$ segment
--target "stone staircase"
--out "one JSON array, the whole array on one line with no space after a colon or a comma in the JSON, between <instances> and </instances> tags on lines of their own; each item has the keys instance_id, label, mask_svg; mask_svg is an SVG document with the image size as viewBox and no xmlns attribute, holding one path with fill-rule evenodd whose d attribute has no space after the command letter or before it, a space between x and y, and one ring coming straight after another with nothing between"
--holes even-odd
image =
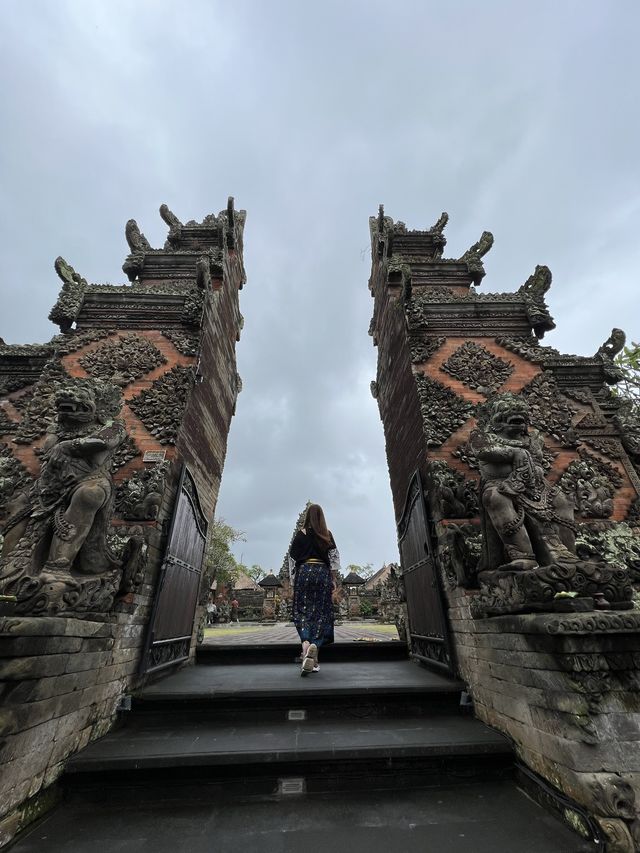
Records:
<instances>
[{"instance_id":1,"label":"stone staircase","mask_svg":"<svg viewBox=\"0 0 640 853\"><path fill-rule=\"evenodd\" d=\"M296 646L201 648L197 664L158 681L138 693L116 729L75 756L66 768L64 804L17 844L16 853L93 852L95 848L122 851L217 851L368 851L473 851L477 853L571 853L593 849L516 787L512 748L507 740L460 709L462 685L408 661L405 647L397 643L335 646L324 653L320 673L301 678L294 662Z\"/></svg>"}]
</instances>

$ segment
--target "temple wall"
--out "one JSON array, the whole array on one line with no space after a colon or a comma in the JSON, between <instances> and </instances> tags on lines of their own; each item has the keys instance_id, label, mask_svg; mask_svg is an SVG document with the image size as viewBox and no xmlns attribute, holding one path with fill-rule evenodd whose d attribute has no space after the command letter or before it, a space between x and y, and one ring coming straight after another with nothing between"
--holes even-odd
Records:
<instances>
[{"instance_id":1,"label":"temple wall","mask_svg":"<svg viewBox=\"0 0 640 853\"><path fill-rule=\"evenodd\" d=\"M409 482L416 468L422 474L428 520L424 536L431 544L433 569L413 567L423 572L432 571L441 596L453 654L452 667L468 685L477 717L511 737L521 762L568 799L560 811L577 830L606 839L608 852L631 853L640 849L640 614L631 599L633 582L638 597L640 460L617 420L620 401L606 386L616 381L611 349L616 332L593 357L570 356L540 345L533 333L554 327L544 299L552 274L542 266L515 293L493 294L475 290L484 275L481 258L494 241L488 232L458 260L442 260L444 215L433 230L412 232L381 213L371 224L373 265L370 286L375 299L372 332L378 351L377 396L384 429L396 519L400 519ZM577 535L594 549L612 580L604 599L628 610L598 610L589 596L597 591L597 572L588 593L569 584L550 586L525 614L529 602L515 595L498 570L490 582L476 577L481 541L480 473L470 437L478 427L486 402L507 391L528 402L531 429L538 430L544 441L545 482L559 487L574 504ZM572 598L554 601L556 589L572 589ZM418 644L414 650L422 660L425 652Z\"/></svg>"},{"instance_id":2,"label":"temple wall","mask_svg":"<svg viewBox=\"0 0 640 853\"><path fill-rule=\"evenodd\" d=\"M553 615L516 615L473 620L469 607L475 593L458 589L450 593L449 617L454 634L458 668L472 696L477 717L511 737L521 761L582 807L594 818L613 850L633 852L640 844L640 616L638 611ZM576 828L585 827L584 820L575 814L567 816Z\"/></svg>"},{"instance_id":3,"label":"temple wall","mask_svg":"<svg viewBox=\"0 0 640 853\"><path fill-rule=\"evenodd\" d=\"M127 434L112 461L113 503L108 536L110 547L120 549L131 536L142 542L139 571L125 588L114 587L103 608L97 599L89 605L40 603L19 593L18 600L0 603L0 847L55 801L55 781L63 771L66 759L114 725L120 700L142 684L141 666L183 462L190 468L206 520L212 522L226 453L227 437L240 386L234 349L241 329L238 293L243 284L242 237L244 214L229 209L218 216L182 226L164 250L152 250L145 242L131 246L136 282L122 286L89 285L64 263L63 293L51 318L61 315L66 332L45 345L0 346L0 465L2 470L0 516L7 538L12 536L10 525L16 507L29 506L30 488L41 474L43 444L56 429L54 397L59 386L72 380L109 382L121 388L123 404L119 416ZM4 580L13 552L0 563L0 593L13 593L11 581ZM193 659L201 613L199 606L194 617L189 656ZM68 293L77 283L79 289L72 301ZM150 264L154 277L144 273Z\"/></svg>"}]
</instances>

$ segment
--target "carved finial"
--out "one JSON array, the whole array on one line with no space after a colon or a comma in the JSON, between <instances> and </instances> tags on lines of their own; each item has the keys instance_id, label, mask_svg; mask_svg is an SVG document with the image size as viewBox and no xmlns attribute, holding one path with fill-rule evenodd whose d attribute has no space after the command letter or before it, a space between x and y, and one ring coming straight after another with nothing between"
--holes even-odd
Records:
<instances>
[{"instance_id":1,"label":"carved finial","mask_svg":"<svg viewBox=\"0 0 640 853\"><path fill-rule=\"evenodd\" d=\"M479 241L474 244L461 256L459 260L466 263L475 283L478 284L485 275L482 258L492 247L494 240L492 233L484 230Z\"/></svg>"},{"instance_id":2,"label":"carved finial","mask_svg":"<svg viewBox=\"0 0 640 853\"><path fill-rule=\"evenodd\" d=\"M612 360L623 350L626 342L626 335L624 331L617 328L613 328L610 336L599 348L595 356L603 356Z\"/></svg>"},{"instance_id":3,"label":"carved finial","mask_svg":"<svg viewBox=\"0 0 640 853\"><path fill-rule=\"evenodd\" d=\"M552 274L549 268L544 265L537 265L533 274L526 280L521 289L533 298L539 300L543 300L552 283Z\"/></svg>"},{"instance_id":4,"label":"carved finial","mask_svg":"<svg viewBox=\"0 0 640 853\"><path fill-rule=\"evenodd\" d=\"M447 212L443 212L435 224L429 229L429 233L434 234L442 234L449 220L449 216Z\"/></svg>"},{"instance_id":5,"label":"carved finial","mask_svg":"<svg viewBox=\"0 0 640 853\"><path fill-rule=\"evenodd\" d=\"M86 284L86 280L76 272L74 268L63 259L60 255L54 262L54 267L61 280L66 284Z\"/></svg>"},{"instance_id":6,"label":"carved finial","mask_svg":"<svg viewBox=\"0 0 640 853\"><path fill-rule=\"evenodd\" d=\"M384 226L384 205L380 203L378 214L378 233L382 233Z\"/></svg>"},{"instance_id":7,"label":"carved finial","mask_svg":"<svg viewBox=\"0 0 640 853\"><path fill-rule=\"evenodd\" d=\"M181 227L182 223L174 213L169 209L167 205L163 203L160 207L159 211L161 217L166 224L171 228Z\"/></svg>"},{"instance_id":8,"label":"carved finial","mask_svg":"<svg viewBox=\"0 0 640 853\"><path fill-rule=\"evenodd\" d=\"M135 219L131 219L126 223L125 230L125 236L132 253L138 252L151 251L152 248L145 236L140 230Z\"/></svg>"},{"instance_id":9,"label":"carved finial","mask_svg":"<svg viewBox=\"0 0 640 853\"><path fill-rule=\"evenodd\" d=\"M462 257L465 260L471 257L481 258L492 248L494 240L492 232L483 231L479 241L474 244L466 251Z\"/></svg>"},{"instance_id":10,"label":"carved finial","mask_svg":"<svg viewBox=\"0 0 640 853\"><path fill-rule=\"evenodd\" d=\"M227 217L229 225L232 229L234 226L235 218L234 201L234 197L229 195L227 206Z\"/></svg>"}]
</instances>

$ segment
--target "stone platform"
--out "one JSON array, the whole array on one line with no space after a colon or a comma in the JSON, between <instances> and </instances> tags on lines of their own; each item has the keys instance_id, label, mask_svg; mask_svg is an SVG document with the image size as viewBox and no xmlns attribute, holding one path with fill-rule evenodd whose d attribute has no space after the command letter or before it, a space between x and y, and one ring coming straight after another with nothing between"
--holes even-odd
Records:
<instances>
[{"instance_id":1,"label":"stone platform","mask_svg":"<svg viewBox=\"0 0 640 853\"><path fill-rule=\"evenodd\" d=\"M514 758L509 740L460 709L462 684L406 660L367 660L322 663L320 673L302 678L295 662L189 666L143 689L132 698L132 711L124 713L119 727L75 756L66 768L64 803L17 844L14 853L85 853L98 847L128 853L140 851L249 851L388 851L551 853L577 853L591 848L519 789L514 776Z\"/></svg>"}]
</instances>

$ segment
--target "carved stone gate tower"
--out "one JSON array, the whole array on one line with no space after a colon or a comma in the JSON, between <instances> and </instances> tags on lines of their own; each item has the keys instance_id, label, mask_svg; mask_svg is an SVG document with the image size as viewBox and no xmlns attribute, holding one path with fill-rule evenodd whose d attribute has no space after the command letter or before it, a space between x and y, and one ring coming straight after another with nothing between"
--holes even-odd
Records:
<instances>
[{"instance_id":1,"label":"carved stone gate tower","mask_svg":"<svg viewBox=\"0 0 640 853\"><path fill-rule=\"evenodd\" d=\"M240 386L234 350L242 325L238 294L245 280L242 252L245 215L229 200L225 211L183 224L164 204L159 213L170 228L164 248L153 249L132 219L125 226L130 251L123 268L131 284L113 285L90 284L60 257L54 264L63 286L50 318L62 331L47 344L0 346L0 525L4 536L1 567L0 666L3 736L0 748L0 842L12 836L43 804L37 796L57 779L67 757L110 728L119 699L139 683L140 676L189 659L195 643L202 583L202 563L207 527L213 517L226 453L227 437Z\"/></svg>"},{"instance_id":2,"label":"carved stone gate tower","mask_svg":"<svg viewBox=\"0 0 640 853\"><path fill-rule=\"evenodd\" d=\"M550 793L559 810L584 834L604 840L612 851L640 850L640 699L640 615L635 604L640 577L640 425L637 414L609 389L620 378L613 359L624 343L624 334L616 329L593 357L565 355L539 341L554 326L545 299L551 283L551 271L540 265L515 292L495 294L477 290L485 275L482 259L494 241L489 232L457 259L444 259L446 213L429 230L411 231L381 210L371 221L373 318L369 330L378 349L378 373L372 386L383 424L401 556L411 651L422 662L465 678L478 717L508 733L516 743L524 773Z\"/></svg>"}]
</instances>

